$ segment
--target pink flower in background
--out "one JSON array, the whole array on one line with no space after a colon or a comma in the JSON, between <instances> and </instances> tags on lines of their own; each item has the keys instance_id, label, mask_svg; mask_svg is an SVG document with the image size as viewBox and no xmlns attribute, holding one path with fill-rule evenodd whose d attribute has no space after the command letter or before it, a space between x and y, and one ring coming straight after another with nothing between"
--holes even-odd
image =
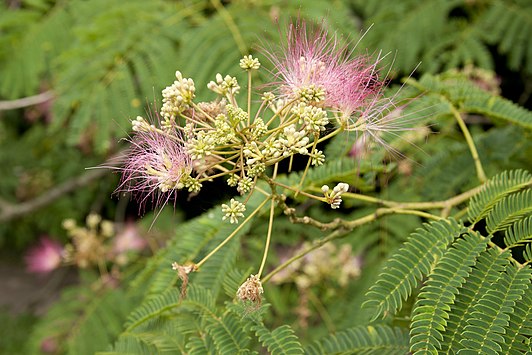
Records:
<instances>
[{"instance_id":1,"label":"pink flower in background","mask_svg":"<svg viewBox=\"0 0 532 355\"><path fill-rule=\"evenodd\" d=\"M114 240L113 251L117 254L121 254L128 251L140 251L147 247L147 241L143 238L134 222L127 222L125 226L116 236Z\"/></svg>"},{"instance_id":2,"label":"pink flower in background","mask_svg":"<svg viewBox=\"0 0 532 355\"><path fill-rule=\"evenodd\" d=\"M170 198L177 193L177 189L182 188L181 178L192 170L192 162L183 145L179 142L177 137L172 137L167 134L154 130L138 131L131 141L131 147L122 170L122 178L121 183L117 190L141 194L141 206L149 197L160 207L167 203Z\"/></svg>"},{"instance_id":3,"label":"pink flower in background","mask_svg":"<svg viewBox=\"0 0 532 355\"><path fill-rule=\"evenodd\" d=\"M27 253L25 257L25 261L27 266L27 271L34 273L48 273L60 266L62 260L63 246L59 243L48 238L45 236L40 238L39 244L31 248Z\"/></svg>"}]
</instances>

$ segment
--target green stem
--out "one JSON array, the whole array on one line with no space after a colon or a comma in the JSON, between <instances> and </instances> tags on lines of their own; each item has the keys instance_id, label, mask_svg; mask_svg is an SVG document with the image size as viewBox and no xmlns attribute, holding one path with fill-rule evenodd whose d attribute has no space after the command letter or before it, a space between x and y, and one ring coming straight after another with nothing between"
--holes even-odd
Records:
<instances>
[{"instance_id":1,"label":"green stem","mask_svg":"<svg viewBox=\"0 0 532 355\"><path fill-rule=\"evenodd\" d=\"M275 203L274 199L271 199L270 213L269 220L267 235L266 243L265 246L263 256L259 270L257 274L259 278L262 274L266 261L269 249L271 238L273 223L274 211Z\"/></svg>"},{"instance_id":2,"label":"green stem","mask_svg":"<svg viewBox=\"0 0 532 355\"><path fill-rule=\"evenodd\" d=\"M274 211L275 203L274 198L275 192L274 187L272 187L271 200L270 212L267 236L264 252L260 267L257 275L260 278L264 268L269 249L273 224ZM277 177L278 169L278 163L274 164L274 168L271 180L272 181Z\"/></svg>"},{"instance_id":3,"label":"green stem","mask_svg":"<svg viewBox=\"0 0 532 355\"><path fill-rule=\"evenodd\" d=\"M326 202L326 198L317 196L304 192L305 191L300 191L298 192L298 189L273 180L269 180L269 183L271 183L278 186L291 191L295 193L296 192L297 192L304 196L323 202ZM322 191L320 190L315 190L320 192Z\"/></svg>"},{"instance_id":4,"label":"green stem","mask_svg":"<svg viewBox=\"0 0 532 355\"><path fill-rule=\"evenodd\" d=\"M247 124L248 128L250 126L250 122L251 104L251 70L248 70L248 77L247 104L248 109L247 112L248 115L247 120Z\"/></svg>"},{"instance_id":5,"label":"green stem","mask_svg":"<svg viewBox=\"0 0 532 355\"><path fill-rule=\"evenodd\" d=\"M398 209L388 208L382 208L377 210L373 213L349 222L339 220L332 223L339 227L324 238L314 241L310 247L298 254L293 256L289 259L277 267L261 280L264 284L266 282L277 273L292 263L303 257L312 251L335 239L337 239L344 236L355 228L374 221L382 216L395 213L404 214L413 214L432 219L442 219L441 217L418 211Z\"/></svg>"},{"instance_id":6,"label":"green stem","mask_svg":"<svg viewBox=\"0 0 532 355\"><path fill-rule=\"evenodd\" d=\"M451 110L455 118L463 133L472 155L475 165L477 173L477 176L480 182L483 183L487 181L487 178L483 169L479 156L478 152L476 148L472 137L461 115L455 107L451 103Z\"/></svg>"},{"instance_id":7,"label":"green stem","mask_svg":"<svg viewBox=\"0 0 532 355\"><path fill-rule=\"evenodd\" d=\"M220 0L211 0L212 5L218 12L223 19L231 33L242 55L246 55L247 48L244 41L242 36L236 24L230 14L223 5Z\"/></svg>"},{"instance_id":8,"label":"green stem","mask_svg":"<svg viewBox=\"0 0 532 355\"><path fill-rule=\"evenodd\" d=\"M203 264L213 255L232 239L243 227L247 223L254 217L267 202L270 198L266 198L235 230L223 241L214 249L206 256L199 262L196 265L197 269L198 268Z\"/></svg>"},{"instance_id":9,"label":"green stem","mask_svg":"<svg viewBox=\"0 0 532 355\"><path fill-rule=\"evenodd\" d=\"M297 197L303 185L303 183L309 170L312 159L313 158L309 156L305 169L298 185L296 189L296 191L294 197ZM314 139L314 143L312 147L310 152L313 153L317 145L318 136L319 135L315 134Z\"/></svg>"},{"instance_id":10,"label":"green stem","mask_svg":"<svg viewBox=\"0 0 532 355\"><path fill-rule=\"evenodd\" d=\"M312 251L320 247L329 241L337 238L344 235L349 231L343 230L338 229L331 233L326 237L321 239L314 242L313 245L308 248L302 252L298 254L293 256L289 259L277 267L263 278L261 280L263 284L267 282L270 278L289 265L294 262L306 255Z\"/></svg>"}]
</instances>

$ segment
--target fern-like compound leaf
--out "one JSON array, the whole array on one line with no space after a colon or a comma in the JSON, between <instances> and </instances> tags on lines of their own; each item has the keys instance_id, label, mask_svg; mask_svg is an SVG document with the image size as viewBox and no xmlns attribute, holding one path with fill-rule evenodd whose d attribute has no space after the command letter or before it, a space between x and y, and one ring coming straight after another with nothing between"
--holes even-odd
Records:
<instances>
[{"instance_id":1,"label":"fern-like compound leaf","mask_svg":"<svg viewBox=\"0 0 532 355\"><path fill-rule=\"evenodd\" d=\"M459 292L459 288L464 284L479 254L486 248L487 240L476 233L469 233L460 238L451 246L437 263L429 278L418 297L413 313L411 324L411 330L410 351L415 354L439 350L442 346L443 335L451 309Z\"/></svg>"},{"instance_id":2,"label":"fern-like compound leaf","mask_svg":"<svg viewBox=\"0 0 532 355\"><path fill-rule=\"evenodd\" d=\"M181 301L180 291L176 288L174 288L144 303L130 314L125 324L128 330L131 330L143 323L153 318L158 316L164 312L177 307Z\"/></svg>"},{"instance_id":3,"label":"fern-like compound leaf","mask_svg":"<svg viewBox=\"0 0 532 355\"><path fill-rule=\"evenodd\" d=\"M242 328L241 324L234 314L230 313L227 313L221 317L209 317L208 320L210 324L206 327L207 332L211 335L216 348L217 353L222 354L242 354L247 352L247 348L250 338Z\"/></svg>"},{"instance_id":4,"label":"fern-like compound leaf","mask_svg":"<svg viewBox=\"0 0 532 355\"><path fill-rule=\"evenodd\" d=\"M371 310L375 319L389 312L393 313L400 309L404 301L409 297L421 278L429 274L435 263L442 255L448 244L461 234L463 227L451 219L425 224L423 229L419 229L409 237L404 247L391 257L384 267L375 284L371 287L366 296L367 300L363 305Z\"/></svg>"},{"instance_id":5,"label":"fern-like compound leaf","mask_svg":"<svg viewBox=\"0 0 532 355\"><path fill-rule=\"evenodd\" d=\"M460 289L449 316L441 345L441 352L446 353L452 349L455 352L464 347L460 343L465 326L473 311L473 307L478 303L479 299L491 289L493 283L497 282L505 268L509 264L510 251L501 252L493 248L489 248L480 254L475 265L465 283Z\"/></svg>"},{"instance_id":6,"label":"fern-like compound leaf","mask_svg":"<svg viewBox=\"0 0 532 355\"><path fill-rule=\"evenodd\" d=\"M190 286L187 294L187 298L183 300L179 289L173 287L160 295L142 303L139 307L132 312L128 318L125 325L128 331L132 330L148 320L155 318L169 311L178 307L187 307L200 312L214 313L215 305L215 301L210 292L205 288L194 286Z\"/></svg>"},{"instance_id":7,"label":"fern-like compound leaf","mask_svg":"<svg viewBox=\"0 0 532 355\"><path fill-rule=\"evenodd\" d=\"M532 41L531 37L526 34L532 32L532 18L530 14L532 10L532 4L528 1L498 1L492 1L492 4L482 17L480 21L486 39L489 43L498 44L498 48L500 52L508 56L508 65L514 70L523 69L530 74L532 73Z\"/></svg>"},{"instance_id":8,"label":"fern-like compound leaf","mask_svg":"<svg viewBox=\"0 0 532 355\"><path fill-rule=\"evenodd\" d=\"M487 218L487 226L488 232L493 233L500 230L504 230L513 223L526 216L532 213L532 189L527 189L527 190L510 195L504 198L496 204L490 212Z\"/></svg>"},{"instance_id":9,"label":"fern-like compound leaf","mask_svg":"<svg viewBox=\"0 0 532 355\"><path fill-rule=\"evenodd\" d=\"M472 223L476 223L487 216L490 210L500 201L506 196L529 186L532 184L532 174L524 170L513 170L511 171L505 171L491 178L484 186L481 191L472 198L470 203L468 212L469 218Z\"/></svg>"},{"instance_id":10,"label":"fern-like compound leaf","mask_svg":"<svg viewBox=\"0 0 532 355\"><path fill-rule=\"evenodd\" d=\"M529 243L525 246L525 250L523 252L523 257L525 260L525 261L529 263L532 262L532 244L530 243Z\"/></svg>"},{"instance_id":11,"label":"fern-like compound leaf","mask_svg":"<svg viewBox=\"0 0 532 355\"><path fill-rule=\"evenodd\" d=\"M251 328L255 333L264 347L268 349L269 353L273 355L282 354L291 354L295 355L299 354L303 354L303 349L297 337L292 329L289 325L283 325L271 331L270 331L261 324L257 324L251 327Z\"/></svg>"},{"instance_id":12,"label":"fern-like compound leaf","mask_svg":"<svg viewBox=\"0 0 532 355\"><path fill-rule=\"evenodd\" d=\"M315 342L306 349L307 353L312 355L327 354L344 354L348 353L381 355L382 354L404 354L408 352L408 334L404 328L396 327L392 327L385 325L378 325L374 326L359 326L347 329L327 336Z\"/></svg>"},{"instance_id":13,"label":"fern-like compound leaf","mask_svg":"<svg viewBox=\"0 0 532 355\"><path fill-rule=\"evenodd\" d=\"M528 129L532 128L532 113L526 109L513 103L509 100L483 90L474 84L463 75L449 72L437 76L426 74L418 81L409 78L410 84L422 92L434 96L438 97L441 102L450 104L463 113L471 113L480 114L504 122L515 124Z\"/></svg>"},{"instance_id":14,"label":"fern-like compound leaf","mask_svg":"<svg viewBox=\"0 0 532 355\"><path fill-rule=\"evenodd\" d=\"M505 232L504 242L507 247L510 248L527 243L530 243L532 240L532 215L516 222L509 228Z\"/></svg>"},{"instance_id":15,"label":"fern-like compound leaf","mask_svg":"<svg viewBox=\"0 0 532 355\"><path fill-rule=\"evenodd\" d=\"M505 342L501 345L502 349L502 353L506 354L515 353L525 353L531 349L532 345L532 287L530 284L528 288L524 293L521 301L516 303L513 312L510 316L510 323L504 335Z\"/></svg>"},{"instance_id":16,"label":"fern-like compound leaf","mask_svg":"<svg viewBox=\"0 0 532 355\"><path fill-rule=\"evenodd\" d=\"M460 343L465 347L459 351L458 354L466 354L472 351L484 354L500 354L505 343L504 335L510 324L510 316L514 311L516 303L520 301L524 294L529 289L532 275L530 268L526 267L519 269L513 265L509 265L499 281L484 295L474 307L474 311L463 333L463 338Z\"/></svg>"}]
</instances>

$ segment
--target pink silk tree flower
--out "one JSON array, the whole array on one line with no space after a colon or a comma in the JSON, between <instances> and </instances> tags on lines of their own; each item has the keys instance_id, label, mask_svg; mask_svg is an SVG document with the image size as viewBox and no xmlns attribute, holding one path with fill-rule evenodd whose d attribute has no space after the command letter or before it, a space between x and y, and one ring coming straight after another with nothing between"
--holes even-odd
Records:
<instances>
[{"instance_id":1,"label":"pink silk tree flower","mask_svg":"<svg viewBox=\"0 0 532 355\"><path fill-rule=\"evenodd\" d=\"M281 94L289 98L305 97L308 92L313 90L318 92L313 101L320 102L320 105L340 111L342 115L349 117L354 111L360 111L360 107L366 104L374 95L379 95L384 84L379 79L377 65L381 59L373 60L368 56L353 56L351 51L345 46L339 44L335 35L329 40L327 31L319 28L307 28L305 21L298 21L290 25L285 43L276 51L264 51L274 66L274 74L277 80L276 84L281 86Z\"/></svg>"},{"instance_id":2,"label":"pink silk tree flower","mask_svg":"<svg viewBox=\"0 0 532 355\"><path fill-rule=\"evenodd\" d=\"M62 261L63 247L60 243L50 239L46 236L42 236L39 243L30 249L25 256L25 260L28 272L44 274L48 273L59 267Z\"/></svg>"},{"instance_id":3,"label":"pink silk tree flower","mask_svg":"<svg viewBox=\"0 0 532 355\"><path fill-rule=\"evenodd\" d=\"M415 116L405 117L402 113L408 102L397 103L400 89L390 97L384 96L384 91L387 87L387 75L381 75L379 66L384 57L379 54L376 58L366 54L356 55L344 45L340 44L336 35L330 36L324 28L307 26L304 21L299 20L289 26L285 42L276 50L264 51L274 66L274 75L277 81L271 85L280 85L280 94L289 100L303 100L315 105L330 109L334 114L338 123L344 130L356 133L356 137L363 137L366 144L374 142L388 149L394 150L385 140L385 135L397 136L397 132L411 129L412 123L416 121Z\"/></svg>"},{"instance_id":4,"label":"pink silk tree flower","mask_svg":"<svg viewBox=\"0 0 532 355\"><path fill-rule=\"evenodd\" d=\"M342 67L342 72L335 80L333 85L329 85L329 104L334 109L343 117L347 119L354 115L359 115L370 108L383 97L382 91L385 86L385 82L379 79L379 71L377 67L381 59L380 57L372 62L369 56L360 56L346 63Z\"/></svg>"},{"instance_id":5,"label":"pink silk tree flower","mask_svg":"<svg viewBox=\"0 0 532 355\"><path fill-rule=\"evenodd\" d=\"M157 207L161 207L177 194L177 190L183 188L182 178L189 175L192 170L192 161L179 138L155 129L137 131L134 137L130 140L131 146L126 158L122 171L122 179L117 191L128 192L141 196L140 201L141 208L150 197Z\"/></svg>"}]
</instances>

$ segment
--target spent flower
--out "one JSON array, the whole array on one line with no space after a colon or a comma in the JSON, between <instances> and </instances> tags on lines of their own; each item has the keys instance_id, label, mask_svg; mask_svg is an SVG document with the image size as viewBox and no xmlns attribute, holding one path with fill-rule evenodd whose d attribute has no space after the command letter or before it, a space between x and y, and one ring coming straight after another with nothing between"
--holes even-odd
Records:
<instances>
[{"instance_id":1,"label":"spent flower","mask_svg":"<svg viewBox=\"0 0 532 355\"><path fill-rule=\"evenodd\" d=\"M262 295L264 291L260 279L258 275L250 275L250 277L241 285L237 291L237 298L243 301L250 301L254 303L260 303L262 299Z\"/></svg>"}]
</instances>

